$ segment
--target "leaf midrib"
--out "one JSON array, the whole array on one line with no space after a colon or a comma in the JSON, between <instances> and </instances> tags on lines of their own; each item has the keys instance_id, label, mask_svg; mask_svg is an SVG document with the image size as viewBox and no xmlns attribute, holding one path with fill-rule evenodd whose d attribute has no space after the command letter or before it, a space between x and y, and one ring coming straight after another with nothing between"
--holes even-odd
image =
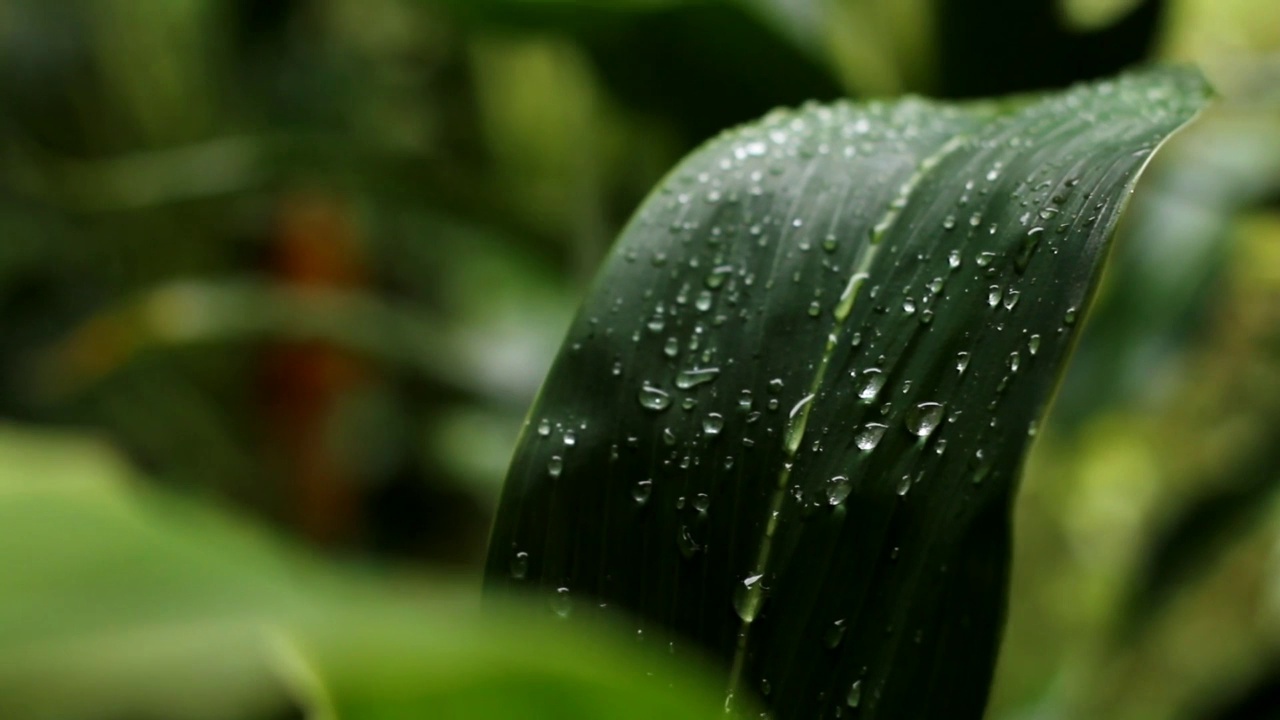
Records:
<instances>
[{"instance_id":1,"label":"leaf midrib","mask_svg":"<svg viewBox=\"0 0 1280 720\"><path fill-rule=\"evenodd\" d=\"M766 572L771 555L773 539L784 500L791 485L792 468L807 429L810 414L821 398L820 393L837 347L837 339L842 336L856 301L887 236L893 229L922 181L945 159L966 145L973 137L968 133L958 133L919 163L919 168L901 186L897 194L876 223L862 258L851 273L846 287L833 311L833 323L809 388L799 402L803 405L796 416L791 417L783 436L783 465L766 511L764 530L760 537L755 562L747 577L761 576ZM740 617L738 640L731 666L726 698L727 707L743 684L746 658L755 617L753 612L751 621ZM749 603L758 607L764 600L763 578L747 589Z\"/></svg>"}]
</instances>

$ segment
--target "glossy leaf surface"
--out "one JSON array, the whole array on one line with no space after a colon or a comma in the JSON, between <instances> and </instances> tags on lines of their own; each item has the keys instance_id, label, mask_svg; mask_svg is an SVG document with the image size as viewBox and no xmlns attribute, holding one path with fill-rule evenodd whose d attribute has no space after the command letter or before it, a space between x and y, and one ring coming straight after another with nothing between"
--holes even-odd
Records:
<instances>
[{"instance_id":1,"label":"glossy leaf surface","mask_svg":"<svg viewBox=\"0 0 1280 720\"><path fill-rule=\"evenodd\" d=\"M779 718L981 717L1003 622L1009 555L1010 506L1021 461L1056 384L1107 253L1111 231L1139 172L1162 140L1193 117L1208 93L1198 73L1160 69L1041 98L958 106L918 100L812 107L778 113L712 141L685 161L639 210L598 277L530 415L504 490L487 569L489 589L541 592L551 610L572 622L607 606L630 613L641 640L665 643L674 654L705 652L722 662L730 706L754 690Z\"/></svg>"}]
</instances>

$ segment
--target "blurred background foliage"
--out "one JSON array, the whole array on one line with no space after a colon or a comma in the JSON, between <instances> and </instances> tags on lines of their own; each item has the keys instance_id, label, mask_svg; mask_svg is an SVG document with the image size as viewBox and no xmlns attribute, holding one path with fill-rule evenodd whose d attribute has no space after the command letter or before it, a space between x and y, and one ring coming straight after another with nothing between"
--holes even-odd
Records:
<instances>
[{"instance_id":1,"label":"blurred background foliage","mask_svg":"<svg viewBox=\"0 0 1280 720\"><path fill-rule=\"evenodd\" d=\"M1222 93L1217 106L1158 157L1130 207L1101 299L1029 464L1019 505L1011 618L990 717L1004 720L1280 717L1280 4L1264 0L0 0L0 416L9 424L0 440L0 554L11 569L0 592L0 685L15 717L265 717L392 716L418 706L501 712L493 687L534 716L566 717L556 682L537 674L524 631L493 633L450 621L470 600L492 510L518 428L586 283L633 208L679 158L710 135L784 104L912 93L959 98L1052 88L1158 59L1201 63ZM622 675L585 677L566 649L581 717L598 716ZM466 655L462 666L490 668L457 685L457 706L415 683ZM354 706L326 706L317 683L342 688ZM139 678L160 678L199 693L160 693ZM136 625L157 615L182 621L165 633ZM209 666L209 642L244 662ZM66 688L81 688L86 705L57 705ZM357 635L316 620L338 610ZM120 713L94 714L108 696Z\"/></svg>"}]
</instances>

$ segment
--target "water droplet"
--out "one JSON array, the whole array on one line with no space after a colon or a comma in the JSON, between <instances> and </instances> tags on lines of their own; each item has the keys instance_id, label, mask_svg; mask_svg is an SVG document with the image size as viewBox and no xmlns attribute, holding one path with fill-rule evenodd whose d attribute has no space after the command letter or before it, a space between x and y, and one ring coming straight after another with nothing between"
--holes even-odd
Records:
<instances>
[{"instance_id":1,"label":"water droplet","mask_svg":"<svg viewBox=\"0 0 1280 720\"><path fill-rule=\"evenodd\" d=\"M572 600L568 587L559 587L549 601L551 608L556 615L561 618L568 618L572 610Z\"/></svg>"},{"instance_id":2,"label":"water droplet","mask_svg":"<svg viewBox=\"0 0 1280 720\"><path fill-rule=\"evenodd\" d=\"M899 482L897 489L898 496L905 496L910 490L912 483L912 479L910 475L903 475Z\"/></svg>"},{"instance_id":3,"label":"water droplet","mask_svg":"<svg viewBox=\"0 0 1280 720\"><path fill-rule=\"evenodd\" d=\"M953 270L960 267L962 260L961 254L959 250L952 250L948 256L948 261L949 267Z\"/></svg>"},{"instance_id":4,"label":"water droplet","mask_svg":"<svg viewBox=\"0 0 1280 720\"><path fill-rule=\"evenodd\" d=\"M1017 351L1012 351L1007 360L1007 365L1011 372L1017 372L1020 366L1021 360L1021 354Z\"/></svg>"},{"instance_id":5,"label":"water droplet","mask_svg":"<svg viewBox=\"0 0 1280 720\"><path fill-rule=\"evenodd\" d=\"M522 580L527 576L528 568L528 560L529 556L527 552L521 551L516 553L511 560L510 565L510 572L513 579L518 580Z\"/></svg>"},{"instance_id":6,"label":"water droplet","mask_svg":"<svg viewBox=\"0 0 1280 720\"><path fill-rule=\"evenodd\" d=\"M679 339L673 336L667 339L664 346L664 354L670 358L675 358L679 353Z\"/></svg>"},{"instance_id":7,"label":"water droplet","mask_svg":"<svg viewBox=\"0 0 1280 720\"><path fill-rule=\"evenodd\" d=\"M701 548L693 538L688 526L682 525L677 535L677 543L682 556L686 559L692 559Z\"/></svg>"},{"instance_id":8,"label":"water droplet","mask_svg":"<svg viewBox=\"0 0 1280 720\"><path fill-rule=\"evenodd\" d=\"M876 397L885 383L886 377L882 370L878 368L869 368L861 372L862 382L859 388L858 395L860 399L870 401Z\"/></svg>"},{"instance_id":9,"label":"water droplet","mask_svg":"<svg viewBox=\"0 0 1280 720\"><path fill-rule=\"evenodd\" d=\"M952 215L948 215L943 219L942 226L945 230L949 231L954 229L956 225L956 218Z\"/></svg>"},{"instance_id":10,"label":"water droplet","mask_svg":"<svg viewBox=\"0 0 1280 720\"><path fill-rule=\"evenodd\" d=\"M846 621L843 619L838 619L828 628L824 635L824 644L829 649L835 649L841 644L845 635L846 627Z\"/></svg>"},{"instance_id":11,"label":"water droplet","mask_svg":"<svg viewBox=\"0 0 1280 720\"><path fill-rule=\"evenodd\" d=\"M813 300L808 309L808 313L810 317L816 318L820 316L821 312L821 305L818 300Z\"/></svg>"},{"instance_id":12,"label":"water droplet","mask_svg":"<svg viewBox=\"0 0 1280 720\"><path fill-rule=\"evenodd\" d=\"M662 432L662 437L665 444L669 446L674 446L677 442L678 439L673 430L669 428L664 428Z\"/></svg>"},{"instance_id":13,"label":"water droplet","mask_svg":"<svg viewBox=\"0 0 1280 720\"><path fill-rule=\"evenodd\" d=\"M1032 334L1028 341L1028 348L1030 355L1035 356L1038 352L1041 345L1041 336L1038 334Z\"/></svg>"},{"instance_id":14,"label":"water droplet","mask_svg":"<svg viewBox=\"0 0 1280 720\"><path fill-rule=\"evenodd\" d=\"M963 374L967 369L970 359L970 353L964 351L957 353L956 360L956 368L959 374Z\"/></svg>"},{"instance_id":15,"label":"water droplet","mask_svg":"<svg viewBox=\"0 0 1280 720\"><path fill-rule=\"evenodd\" d=\"M644 480L638 482L632 491L632 496L636 503L642 506L646 504L651 496L653 485L652 480Z\"/></svg>"},{"instance_id":16,"label":"water droplet","mask_svg":"<svg viewBox=\"0 0 1280 720\"><path fill-rule=\"evenodd\" d=\"M696 511L703 513L707 511L709 507L710 501L709 495L705 493L700 493L695 496L693 503L693 506Z\"/></svg>"},{"instance_id":17,"label":"water droplet","mask_svg":"<svg viewBox=\"0 0 1280 720\"><path fill-rule=\"evenodd\" d=\"M645 385L641 390L639 396L639 401L642 407L653 412L660 412L664 411L670 407L672 401L670 395L666 392L648 385Z\"/></svg>"},{"instance_id":18,"label":"water droplet","mask_svg":"<svg viewBox=\"0 0 1280 720\"><path fill-rule=\"evenodd\" d=\"M712 291L722 287L726 279L733 271L732 266L720 266L713 269L706 277L704 281L705 286Z\"/></svg>"},{"instance_id":19,"label":"water droplet","mask_svg":"<svg viewBox=\"0 0 1280 720\"><path fill-rule=\"evenodd\" d=\"M1077 319L1078 310L1074 307L1067 309L1064 319L1064 323L1069 326L1074 325Z\"/></svg>"},{"instance_id":20,"label":"water droplet","mask_svg":"<svg viewBox=\"0 0 1280 720\"><path fill-rule=\"evenodd\" d=\"M781 392L784 388L784 381L779 378L771 380L768 384L768 390L774 394Z\"/></svg>"},{"instance_id":21,"label":"water droplet","mask_svg":"<svg viewBox=\"0 0 1280 720\"><path fill-rule=\"evenodd\" d=\"M703 420L703 430L705 435L710 436L715 436L720 434L724 427L724 420L723 416L717 413L711 413Z\"/></svg>"},{"instance_id":22,"label":"water droplet","mask_svg":"<svg viewBox=\"0 0 1280 720\"><path fill-rule=\"evenodd\" d=\"M1003 292L1001 288L996 285L989 286L987 301L989 306L993 308L997 306L1000 303Z\"/></svg>"},{"instance_id":23,"label":"water droplet","mask_svg":"<svg viewBox=\"0 0 1280 720\"><path fill-rule=\"evenodd\" d=\"M759 611L763 598L763 588L760 582L764 576L759 574L746 577L736 588L734 594L734 604L735 610L742 621L746 623L753 622Z\"/></svg>"},{"instance_id":24,"label":"water droplet","mask_svg":"<svg viewBox=\"0 0 1280 720\"><path fill-rule=\"evenodd\" d=\"M991 470L992 464L986 457L984 450L980 449L975 452L970 464L974 469L974 474L972 478L973 484L981 484L985 479Z\"/></svg>"},{"instance_id":25,"label":"water droplet","mask_svg":"<svg viewBox=\"0 0 1280 720\"><path fill-rule=\"evenodd\" d=\"M848 477L844 476L837 476L830 479L827 485L826 493L828 502L831 506L840 505L848 497L852 489L852 484Z\"/></svg>"},{"instance_id":26,"label":"water droplet","mask_svg":"<svg viewBox=\"0 0 1280 720\"><path fill-rule=\"evenodd\" d=\"M563 471L563 459L559 456L552 456L548 462L547 469L548 474L551 478L555 479L560 477Z\"/></svg>"},{"instance_id":27,"label":"water droplet","mask_svg":"<svg viewBox=\"0 0 1280 720\"><path fill-rule=\"evenodd\" d=\"M846 698L846 702L848 706L855 709L860 706L862 694L861 685L861 679L853 683L848 692Z\"/></svg>"},{"instance_id":28,"label":"water droplet","mask_svg":"<svg viewBox=\"0 0 1280 720\"><path fill-rule=\"evenodd\" d=\"M792 409L789 416L789 423L786 430L784 448L789 455L794 456L798 450L806 430L808 414L804 409L814 400L815 395L810 394L800 400Z\"/></svg>"},{"instance_id":29,"label":"water droplet","mask_svg":"<svg viewBox=\"0 0 1280 720\"><path fill-rule=\"evenodd\" d=\"M902 306L904 313L909 316L914 315L917 308L914 298L908 297L904 299Z\"/></svg>"},{"instance_id":30,"label":"water droplet","mask_svg":"<svg viewBox=\"0 0 1280 720\"><path fill-rule=\"evenodd\" d=\"M810 394L801 399L791 410L789 414L789 418L793 419L802 412L807 405L812 402L816 395Z\"/></svg>"},{"instance_id":31,"label":"water droplet","mask_svg":"<svg viewBox=\"0 0 1280 720\"><path fill-rule=\"evenodd\" d=\"M568 447L572 447L576 445L577 439L575 431L570 429L565 432L563 439L564 445Z\"/></svg>"},{"instance_id":32,"label":"water droplet","mask_svg":"<svg viewBox=\"0 0 1280 720\"><path fill-rule=\"evenodd\" d=\"M887 426L880 423L866 423L855 437L855 444L861 451L871 451L879 444L885 433Z\"/></svg>"},{"instance_id":33,"label":"water droplet","mask_svg":"<svg viewBox=\"0 0 1280 720\"><path fill-rule=\"evenodd\" d=\"M828 234L824 239L822 243L822 247L826 252L831 253L835 252L838 246L838 239L836 235L832 234Z\"/></svg>"},{"instance_id":34,"label":"water droplet","mask_svg":"<svg viewBox=\"0 0 1280 720\"><path fill-rule=\"evenodd\" d=\"M701 312L706 312L711 309L713 302L713 297L710 291L704 290L699 295L695 302L696 309Z\"/></svg>"},{"instance_id":35,"label":"water droplet","mask_svg":"<svg viewBox=\"0 0 1280 720\"><path fill-rule=\"evenodd\" d=\"M548 420L544 419L539 422L537 429L538 435L542 437L549 437L552 431L551 423Z\"/></svg>"},{"instance_id":36,"label":"water droplet","mask_svg":"<svg viewBox=\"0 0 1280 720\"><path fill-rule=\"evenodd\" d=\"M1020 298L1020 291L1011 290L1005 295L1003 303L1006 310L1012 310L1017 304Z\"/></svg>"},{"instance_id":37,"label":"water droplet","mask_svg":"<svg viewBox=\"0 0 1280 720\"><path fill-rule=\"evenodd\" d=\"M996 254L992 252L982 252L977 256L976 263L979 267L987 267L994 261Z\"/></svg>"},{"instance_id":38,"label":"water droplet","mask_svg":"<svg viewBox=\"0 0 1280 720\"><path fill-rule=\"evenodd\" d=\"M842 292L834 313L835 318L839 321L844 321L851 314L858 291L869 277L866 272L858 272L852 276ZM874 298L874 289L871 294Z\"/></svg>"},{"instance_id":39,"label":"water droplet","mask_svg":"<svg viewBox=\"0 0 1280 720\"><path fill-rule=\"evenodd\" d=\"M688 390L701 385L714 381L721 372L719 368L703 368L682 371L676 378L676 386L682 390Z\"/></svg>"},{"instance_id":40,"label":"water droplet","mask_svg":"<svg viewBox=\"0 0 1280 720\"><path fill-rule=\"evenodd\" d=\"M922 438L931 435L941 421L944 410L944 405L934 402L925 402L917 405L909 410L906 416L906 425L909 431Z\"/></svg>"},{"instance_id":41,"label":"water droplet","mask_svg":"<svg viewBox=\"0 0 1280 720\"><path fill-rule=\"evenodd\" d=\"M1020 273L1025 272L1038 246L1044 231L1043 227L1033 227L1023 239L1018 254L1015 258L1015 269Z\"/></svg>"}]
</instances>

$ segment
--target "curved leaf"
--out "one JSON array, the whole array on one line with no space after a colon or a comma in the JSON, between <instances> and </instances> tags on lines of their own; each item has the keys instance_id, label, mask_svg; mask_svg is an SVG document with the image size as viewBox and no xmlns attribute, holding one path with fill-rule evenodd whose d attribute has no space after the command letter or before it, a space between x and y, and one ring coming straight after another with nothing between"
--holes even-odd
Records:
<instances>
[{"instance_id":1,"label":"curved leaf","mask_svg":"<svg viewBox=\"0 0 1280 720\"><path fill-rule=\"evenodd\" d=\"M917 99L783 111L716 139L685 161L639 211L602 270L532 411L508 475L486 568L489 589L541 591L562 617L591 616L598 606L617 606L633 614L641 638L661 637L677 655L698 648L722 661L730 703L752 687L780 718L830 717L855 707L862 718L979 717L984 706L1002 624L1009 559L1009 515L1019 465L1060 373L1104 260L1113 226L1139 172L1159 143L1193 116L1208 94L1200 75L1186 70L1157 70L1040 98L954 107Z\"/></svg>"}]
</instances>

